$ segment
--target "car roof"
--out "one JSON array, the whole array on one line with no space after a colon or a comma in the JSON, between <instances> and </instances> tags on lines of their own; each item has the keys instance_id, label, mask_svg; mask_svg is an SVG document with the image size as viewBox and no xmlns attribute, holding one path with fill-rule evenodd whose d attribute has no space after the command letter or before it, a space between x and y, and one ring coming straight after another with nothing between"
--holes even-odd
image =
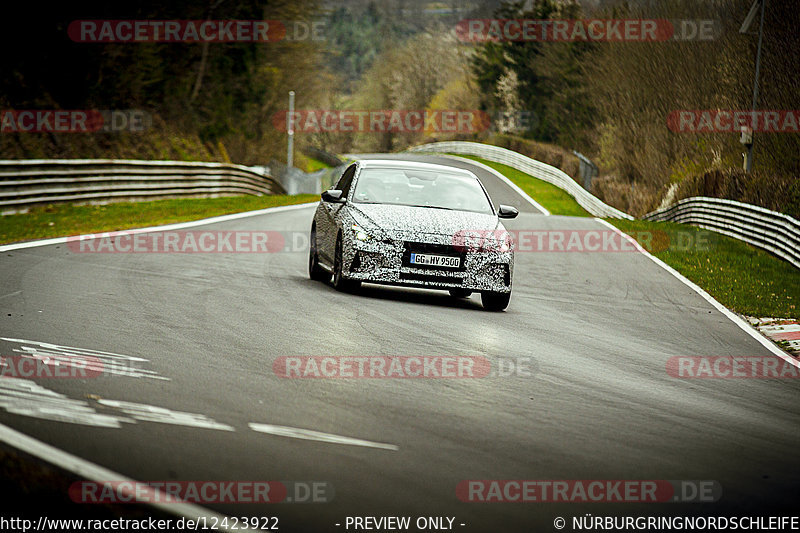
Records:
<instances>
[{"instance_id":1,"label":"car roof","mask_svg":"<svg viewBox=\"0 0 800 533\"><path fill-rule=\"evenodd\" d=\"M364 159L357 161L362 168L379 167L383 167L408 169L425 170L444 172L456 173L477 179L476 175L468 170L446 165L432 163L400 160L378 159Z\"/></svg>"}]
</instances>

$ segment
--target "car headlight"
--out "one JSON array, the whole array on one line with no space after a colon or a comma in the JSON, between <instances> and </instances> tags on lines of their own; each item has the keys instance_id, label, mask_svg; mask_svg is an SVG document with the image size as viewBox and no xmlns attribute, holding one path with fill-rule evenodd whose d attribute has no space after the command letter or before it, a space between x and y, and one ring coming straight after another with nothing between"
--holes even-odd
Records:
<instances>
[{"instance_id":1,"label":"car headlight","mask_svg":"<svg viewBox=\"0 0 800 533\"><path fill-rule=\"evenodd\" d=\"M366 231L356 224L353 224L351 227L354 233L354 238L359 241L367 241L371 239L370 235Z\"/></svg>"},{"instance_id":2,"label":"car headlight","mask_svg":"<svg viewBox=\"0 0 800 533\"><path fill-rule=\"evenodd\" d=\"M513 239L509 233L503 233L499 238L495 239L494 249L499 252L505 252L512 251L514 246L513 243Z\"/></svg>"}]
</instances>

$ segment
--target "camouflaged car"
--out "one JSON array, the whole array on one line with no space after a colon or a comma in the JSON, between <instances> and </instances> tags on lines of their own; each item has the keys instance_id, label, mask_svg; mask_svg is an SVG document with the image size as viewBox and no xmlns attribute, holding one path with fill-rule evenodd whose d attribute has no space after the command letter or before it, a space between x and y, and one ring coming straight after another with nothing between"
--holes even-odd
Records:
<instances>
[{"instance_id":1,"label":"camouflaged car","mask_svg":"<svg viewBox=\"0 0 800 533\"><path fill-rule=\"evenodd\" d=\"M333 188L322 193L310 231L309 275L312 279L327 282L333 277L333 286L339 290L354 291L362 282L448 290L453 297L465 298L479 291L483 305L488 310L501 311L508 306L511 294L514 262L513 244L502 223L502 218L514 218L518 213L514 207L499 205L496 211L487 192L476 175L466 170L437 164L391 160L362 160L349 165Z\"/></svg>"}]
</instances>

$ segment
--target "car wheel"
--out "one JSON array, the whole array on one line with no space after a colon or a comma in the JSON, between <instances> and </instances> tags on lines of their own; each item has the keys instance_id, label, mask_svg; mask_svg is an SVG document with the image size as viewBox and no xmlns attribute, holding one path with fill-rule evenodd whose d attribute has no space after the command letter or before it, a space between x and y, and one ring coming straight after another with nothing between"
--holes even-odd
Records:
<instances>
[{"instance_id":1,"label":"car wheel","mask_svg":"<svg viewBox=\"0 0 800 533\"><path fill-rule=\"evenodd\" d=\"M457 298L467 298L471 296L472 292L471 290L463 289L449 289L449 292L452 297Z\"/></svg>"},{"instance_id":2,"label":"car wheel","mask_svg":"<svg viewBox=\"0 0 800 533\"><path fill-rule=\"evenodd\" d=\"M501 311L507 308L510 300L511 293L499 293L487 291L481 293L481 300L484 308L489 311Z\"/></svg>"},{"instance_id":3,"label":"car wheel","mask_svg":"<svg viewBox=\"0 0 800 533\"><path fill-rule=\"evenodd\" d=\"M336 290L344 292L350 292L355 290L360 286L360 282L346 279L344 278L343 273L342 242L341 235L339 235L336 241L334 257L333 280L333 285Z\"/></svg>"},{"instance_id":4,"label":"car wheel","mask_svg":"<svg viewBox=\"0 0 800 533\"><path fill-rule=\"evenodd\" d=\"M312 280L326 282L330 280L330 273L320 267L317 249L316 230L315 226L312 226L309 241L309 259L308 268L309 276Z\"/></svg>"}]
</instances>

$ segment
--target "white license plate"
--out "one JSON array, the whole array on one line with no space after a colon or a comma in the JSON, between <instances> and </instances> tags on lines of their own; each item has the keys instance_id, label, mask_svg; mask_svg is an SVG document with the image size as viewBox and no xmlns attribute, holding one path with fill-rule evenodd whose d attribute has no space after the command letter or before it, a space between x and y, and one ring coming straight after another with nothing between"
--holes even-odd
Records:
<instances>
[{"instance_id":1,"label":"white license plate","mask_svg":"<svg viewBox=\"0 0 800 533\"><path fill-rule=\"evenodd\" d=\"M410 258L410 263L412 264L430 266L448 268L458 268L460 263L460 258L458 257L435 255L427 254L411 253Z\"/></svg>"}]
</instances>

